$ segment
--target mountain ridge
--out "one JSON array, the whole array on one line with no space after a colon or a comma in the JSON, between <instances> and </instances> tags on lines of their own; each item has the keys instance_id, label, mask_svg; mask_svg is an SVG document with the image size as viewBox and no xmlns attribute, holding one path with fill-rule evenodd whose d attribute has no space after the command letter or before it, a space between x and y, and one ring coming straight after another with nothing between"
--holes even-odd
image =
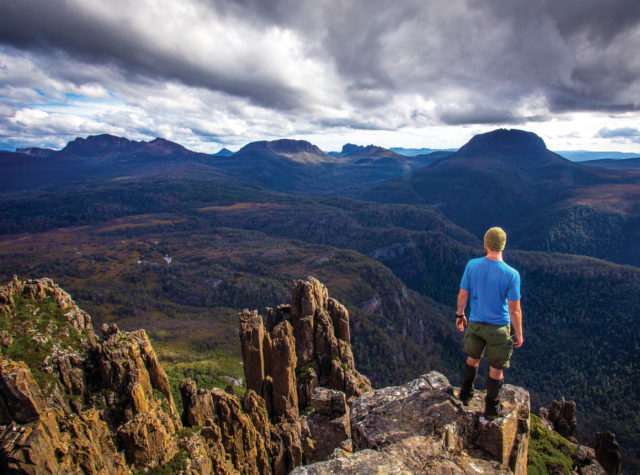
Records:
<instances>
[{"instance_id":1,"label":"mountain ridge","mask_svg":"<svg viewBox=\"0 0 640 475\"><path fill-rule=\"evenodd\" d=\"M30 147L24 148L17 148L15 153L20 153L33 156L42 157L47 157L57 152L59 150L50 149L46 148Z\"/></svg>"},{"instance_id":2,"label":"mountain ridge","mask_svg":"<svg viewBox=\"0 0 640 475\"><path fill-rule=\"evenodd\" d=\"M428 166L372 187L356 196L361 199L385 203L407 203L436 205L451 221L481 237L490 226L501 226L515 239L511 241L516 248L522 243L523 249L536 250L567 252L611 259L619 263L640 264L640 254L632 249L637 249L635 224L640 218L640 209L634 210L638 193L632 184L640 183L640 175L623 170L590 167L570 161L547 149L542 139L529 132L503 129L474 137L456 153L437 159ZM603 221L612 220L618 223L621 212L626 220L620 237L609 236L596 250L580 245L580 235L595 243L604 238L601 228ZM592 217L599 221L582 226L572 216ZM542 228L539 223L553 217ZM567 236L565 241L558 236ZM568 248L564 243L573 243Z\"/></svg>"}]
</instances>

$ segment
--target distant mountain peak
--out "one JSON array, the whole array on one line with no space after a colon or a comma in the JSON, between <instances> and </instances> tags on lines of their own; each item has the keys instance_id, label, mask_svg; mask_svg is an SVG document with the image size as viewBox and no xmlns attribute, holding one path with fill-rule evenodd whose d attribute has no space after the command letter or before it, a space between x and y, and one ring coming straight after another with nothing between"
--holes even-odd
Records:
<instances>
[{"instance_id":1,"label":"distant mountain peak","mask_svg":"<svg viewBox=\"0 0 640 475\"><path fill-rule=\"evenodd\" d=\"M337 156L341 157L345 157L349 158L357 155L359 156L386 155L384 156L392 155L400 157L398 154L382 147L373 145L362 146L348 143L344 145L341 152Z\"/></svg>"},{"instance_id":2,"label":"distant mountain peak","mask_svg":"<svg viewBox=\"0 0 640 475\"><path fill-rule=\"evenodd\" d=\"M351 154L365 149L364 148L363 146L356 145L354 144L348 143L344 145L343 145L342 149L341 154Z\"/></svg>"},{"instance_id":3,"label":"distant mountain peak","mask_svg":"<svg viewBox=\"0 0 640 475\"><path fill-rule=\"evenodd\" d=\"M222 148L220 151L213 155L220 156L230 156L234 154L235 153L226 148Z\"/></svg>"},{"instance_id":4,"label":"distant mountain peak","mask_svg":"<svg viewBox=\"0 0 640 475\"><path fill-rule=\"evenodd\" d=\"M475 136L458 151L463 152L482 152L486 151L497 152L547 151L547 148L544 140L534 133L516 129L498 129L493 131Z\"/></svg>"},{"instance_id":5,"label":"distant mountain peak","mask_svg":"<svg viewBox=\"0 0 640 475\"><path fill-rule=\"evenodd\" d=\"M58 150L49 149L45 148L31 147L25 148L17 148L15 153L20 153L32 156L43 157L47 157L55 153Z\"/></svg>"},{"instance_id":6,"label":"distant mountain peak","mask_svg":"<svg viewBox=\"0 0 640 475\"><path fill-rule=\"evenodd\" d=\"M67 145L62 151L67 153L84 152L95 152L99 151L130 147L133 142L126 138L114 136L109 134L103 134L99 135L89 136L86 139L79 137L67 144Z\"/></svg>"},{"instance_id":7,"label":"distant mountain peak","mask_svg":"<svg viewBox=\"0 0 640 475\"><path fill-rule=\"evenodd\" d=\"M242 150L267 150L273 153L284 155L293 155L301 153L308 153L322 155L326 155L318 147L307 141L302 140L284 139L278 139L280 140L268 141L260 141L251 143L245 146Z\"/></svg>"}]
</instances>

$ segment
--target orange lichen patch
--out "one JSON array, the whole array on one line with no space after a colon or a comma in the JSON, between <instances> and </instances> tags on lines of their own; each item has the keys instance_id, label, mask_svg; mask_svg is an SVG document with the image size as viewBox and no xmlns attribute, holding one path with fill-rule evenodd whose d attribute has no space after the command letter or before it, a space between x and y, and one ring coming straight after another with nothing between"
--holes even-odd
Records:
<instances>
[{"instance_id":1,"label":"orange lichen patch","mask_svg":"<svg viewBox=\"0 0 640 475\"><path fill-rule=\"evenodd\" d=\"M270 209L284 208L288 208L289 206L282 205L274 203L257 203L249 202L247 203L237 203L233 205L227 206L214 206L202 208L199 208L198 211L252 211L269 208Z\"/></svg>"},{"instance_id":2,"label":"orange lichen patch","mask_svg":"<svg viewBox=\"0 0 640 475\"><path fill-rule=\"evenodd\" d=\"M640 185L636 184L603 184L587 188L579 189L571 200L580 204L604 204L613 205L624 210L631 206L636 206L640 198Z\"/></svg>"}]
</instances>

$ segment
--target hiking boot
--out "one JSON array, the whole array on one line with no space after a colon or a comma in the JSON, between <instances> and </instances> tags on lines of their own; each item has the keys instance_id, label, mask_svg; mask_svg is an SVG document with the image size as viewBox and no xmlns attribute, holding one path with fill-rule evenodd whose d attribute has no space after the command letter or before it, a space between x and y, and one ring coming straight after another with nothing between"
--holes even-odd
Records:
<instances>
[{"instance_id":1,"label":"hiking boot","mask_svg":"<svg viewBox=\"0 0 640 475\"><path fill-rule=\"evenodd\" d=\"M485 405L484 418L489 421L491 421L497 418L505 415L504 411L499 399L498 400L489 398L485 398Z\"/></svg>"},{"instance_id":2,"label":"hiking boot","mask_svg":"<svg viewBox=\"0 0 640 475\"><path fill-rule=\"evenodd\" d=\"M459 393L458 398L462 402L464 406L468 406L474 395L474 390L472 389L469 391L464 391L461 389Z\"/></svg>"}]
</instances>

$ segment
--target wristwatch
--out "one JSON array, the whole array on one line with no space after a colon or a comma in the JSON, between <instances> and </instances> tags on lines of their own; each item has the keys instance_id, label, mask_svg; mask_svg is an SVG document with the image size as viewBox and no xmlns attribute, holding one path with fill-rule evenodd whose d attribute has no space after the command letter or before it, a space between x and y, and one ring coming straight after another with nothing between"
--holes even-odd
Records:
<instances>
[{"instance_id":1,"label":"wristwatch","mask_svg":"<svg viewBox=\"0 0 640 475\"><path fill-rule=\"evenodd\" d=\"M463 318L465 317L464 312L462 315L458 315L456 311L456 319Z\"/></svg>"}]
</instances>

